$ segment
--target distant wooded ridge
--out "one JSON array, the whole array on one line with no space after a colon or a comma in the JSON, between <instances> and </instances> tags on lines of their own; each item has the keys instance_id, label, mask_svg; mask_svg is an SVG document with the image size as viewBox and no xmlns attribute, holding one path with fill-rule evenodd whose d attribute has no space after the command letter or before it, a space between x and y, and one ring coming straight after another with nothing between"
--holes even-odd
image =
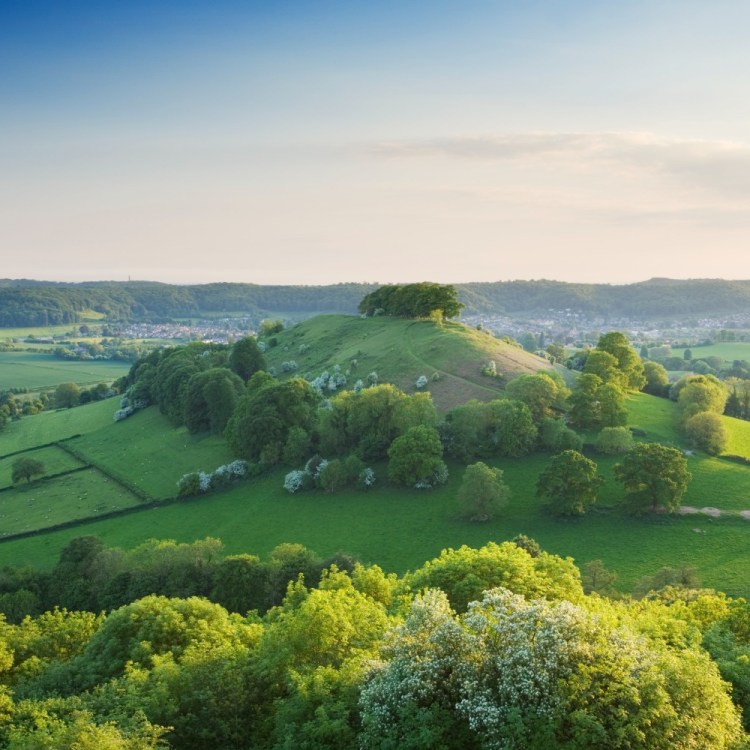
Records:
<instances>
[{"instance_id":1,"label":"distant wooded ridge","mask_svg":"<svg viewBox=\"0 0 750 750\"><path fill-rule=\"evenodd\" d=\"M144 281L64 283L0 279L0 326L9 327L80 323L86 310L95 310L111 320L158 320L222 312L242 312L255 317L286 313L313 314L324 312L356 313L359 302L380 285L369 283L346 283L318 286L215 283L196 285L176 285ZM647 281L624 285L571 283L547 280L467 283L455 285L459 299L465 306L464 315L498 315L563 310L607 317L634 317L702 316L746 312L750 307L750 280L699 279L695 280L652 279Z\"/></svg>"}]
</instances>

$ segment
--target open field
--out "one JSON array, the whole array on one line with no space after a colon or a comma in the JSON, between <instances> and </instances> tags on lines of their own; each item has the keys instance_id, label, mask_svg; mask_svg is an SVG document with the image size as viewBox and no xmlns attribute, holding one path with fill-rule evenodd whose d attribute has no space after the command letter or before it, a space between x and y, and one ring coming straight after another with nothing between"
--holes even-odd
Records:
<instances>
[{"instance_id":1,"label":"open field","mask_svg":"<svg viewBox=\"0 0 750 750\"><path fill-rule=\"evenodd\" d=\"M0 489L12 485L12 464L19 458L31 458L42 462L45 468L45 477L82 466L81 462L58 447L50 446L14 456L0 459Z\"/></svg>"},{"instance_id":2,"label":"open field","mask_svg":"<svg viewBox=\"0 0 750 750\"><path fill-rule=\"evenodd\" d=\"M73 537L94 533L111 546L132 547L149 538L170 538L185 542L210 536L222 538L227 552L268 553L276 544L288 541L300 542L324 556L342 550L400 573L438 554L443 547L465 545L479 546L491 540L506 540L522 532L537 539L548 551L574 557L579 564L598 558L620 575L618 585L626 590L661 566L685 563L695 566L703 583L740 596L750 594L750 524L738 518L713 519L706 516L629 518L618 509L619 487L609 476L613 460L599 462L607 481L602 491L602 509L578 521L559 521L543 513L533 491L534 482L548 459L539 456L496 463L505 470L505 479L514 492L509 508L496 522L475 525L458 519L455 495L463 468L453 467L448 485L426 493L383 487L368 493L348 492L330 495L316 491L292 496L281 488L284 470L220 494L204 496L191 501L24 540L0 544L0 564L52 565L63 546ZM691 490L685 501L712 505L716 497L709 495L696 496Z\"/></svg>"},{"instance_id":3,"label":"open field","mask_svg":"<svg viewBox=\"0 0 750 750\"><path fill-rule=\"evenodd\" d=\"M88 469L47 481L38 480L28 484L23 484L12 490L0 493L0 536L42 528L75 519L87 518L98 514L136 505L140 502L138 498L94 469Z\"/></svg>"},{"instance_id":4,"label":"open field","mask_svg":"<svg viewBox=\"0 0 750 750\"><path fill-rule=\"evenodd\" d=\"M622 489L612 477L613 458L596 458L605 481L597 509L584 519L564 522L547 516L535 495L535 482L549 459L543 455L491 462L502 468L513 495L510 506L495 523L473 524L459 519L455 497L464 468L453 464L448 485L427 493L381 485L370 492L349 491L331 495L317 491L291 495L281 488L286 467L223 492L129 515L0 545L0 564L52 565L64 544L78 535L96 534L111 546L132 547L152 537L190 541L210 535L223 539L227 551L265 554L281 542L301 542L324 556L342 550L400 573L438 554L442 548L464 544L475 546L525 533L537 539L549 551L574 557L580 564L598 558L619 574L619 585L625 590L663 565L693 564L703 583L739 595L750 595L750 523L738 517L741 510L750 510L750 467L696 453L688 459L694 477L683 503L697 508L716 507L727 512L724 517L692 516L630 518L621 509ZM0 455L82 433L68 444L92 462L127 479L153 497L173 497L177 480L185 471L211 470L232 458L221 437L191 436L182 428L174 429L154 407L119 423L111 421L118 402L113 399L74 409L43 414L10 424L0 436ZM644 439L685 447L677 428L675 403L638 393L629 397L630 423L646 432ZM89 490L93 505L80 506L81 489L59 484L56 521L79 517L88 508L98 512L126 502L111 482ZM738 453L749 441L750 423L726 419ZM90 471L71 475L69 479L94 476ZM379 478L386 475L385 465L375 466ZM48 483L51 493L58 479Z\"/></svg>"},{"instance_id":5,"label":"open field","mask_svg":"<svg viewBox=\"0 0 750 750\"><path fill-rule=\"evenodd\" d=\"M342 549L399 573L422 562L447 546L476 545L525 533L538 539L549 551L575 557L580 563L599 558L620 574L620 585L625 589L663 565L687 562L697 568L704 583L737 594L750 594L750 524L736 516L715 519L705 516L629 518L620 510L621 490L610 474L616 459L597 459L601 472L607 479L601 493L598 511L579 521L560 521L545 515L534 493L534 484L549 458L540 455L498 462L513 493L511 505L498 521L485 525L458 520L455 496L463 467L453 466L447 486L425 493L382 486L368 493L349 491L330 496L316 491L292 496L282 489L284 469L230 490L182 503L35 538L0 545L0 563L23 562L50 566L67 540L82 534L98 534L110 545L131 547L153 536L189 541L209 535L221 537L229 552L249 551L264 554L283 541L299 541L326 556ZM190 469L210 469L227 459L221 442L214 438L190 438L181 430L172 430L154 408L123 422L104 426L71 443L81 451L155 495L172 495L175 478ZM750 509L750 468L698 454L688 460L694 479L683 502L697 507L713 506L732 511ZM661 421L675 405L649 396L635 396L634 420L647 430L651 439L658 427L664 438L677 437ZM378 475L385 476L385 466L378 466Z\"/></svg>"},{"instance_id":6,"label":"open field","mask_svg":"<svg viewBox=\"0 0 750 750\"><path fill-rule=\"evenodd\" d=\"M692 359L701 359L710 356L718 356L730 362L737 360L745 360L750 361L750 342L725 342L721 343L717 343L707 346L699 346L691 347Z\"/></svg>"},{"instance_id":7,"label":"open field","mask_svg":"<svg viewBox=\"0 0 750 750\"><path fill-rule=\"evenodd\" d=\"M222 437L203 434L193 436L183 427L174 429L155 407L135 414L122 422L108 424L106 428L86 434L69 442L70 446L85 455L88 460L107 469L116 475L126 477L153 498L174 497L177 492L177 482L183 474L193 471L210 471L234 459Z\"/></svg>"},{"instance_id":8,"label":"open field","mask_svg":"<svg viewBox=\"0 0 750 750\"><path fill-rule=\"evenodd\" d=\"M62 410L46 411L34 416L23 417L20 421L10 421L0 433L0 455L33 448L37 446L65 439L78 434L83 434L112 425L114 412L119 408L119 398L115 397L81 406Z\"/></svg>"},{"instance_id":9,"label":"open field","mask_svg":"<svg viewBox=\"0 0 750 750\"><path fill-rule=\"evenodd\" d=\"M57 359L46 353L21 351L0 352L0 391L12 388L28 388L34 390L53 388L62 382L74 382L80 385L89 385L104 381L110 382L128 373L130 363L106 360L82 361L69 361Z\"/></svg>"}]
</instances>

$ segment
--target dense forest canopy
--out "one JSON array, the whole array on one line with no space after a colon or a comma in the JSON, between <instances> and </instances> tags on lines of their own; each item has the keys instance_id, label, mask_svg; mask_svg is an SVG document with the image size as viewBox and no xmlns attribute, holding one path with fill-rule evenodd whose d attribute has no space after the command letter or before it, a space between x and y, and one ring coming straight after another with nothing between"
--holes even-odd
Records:
<instances>
[{"instance_id":1,"label":"dense forest canopy","mask_svg":"<svg viewBox=\"0 0 750 750\"><path fill-rule=\"evenodd\" d=\"M260 317L266 314L283 313L313 314L323 312L355 313L361 300L379 285L366 283L347 283L322 286L264 286L252 284L224 283L184 286L139 281L125 282L88 282L75 284L0 279L0 327L80 323L84 311L93 310L118 320L157 319L221 312L242 312ZM629 285L581 284L545 280L465 283L454 285L467 314L508 314L555 309L607 316L646 316L713 315L746 310L750 304L750 282L715 279L681 280L653 279Z\"/></svg>"}]
</instances>

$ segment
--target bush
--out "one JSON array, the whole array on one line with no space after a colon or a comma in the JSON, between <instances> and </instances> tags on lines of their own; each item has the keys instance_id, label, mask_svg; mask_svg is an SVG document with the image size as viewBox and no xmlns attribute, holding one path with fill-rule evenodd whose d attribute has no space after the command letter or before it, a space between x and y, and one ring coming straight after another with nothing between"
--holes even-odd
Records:
<instances>
[{"instance_id":1,"label":"bush","mask_svg":"<svg viewBox=\"0 0 750 750\"><path fill-rule=\"evenodd\" d=\"M422 389L426 387L428 383L428 378L424 375L420 375L414 384L417 389Z\"/></svg>"},{"instance_id":2,"label":"bush","mask_svg":"<svg viewBox=\"0 0 750 750\"><path fill-rule=\"evenodd\" d=\"M600 432L595 443L596 450L607 455L613 455L624 454L631 450L634 443L632 434L630 430L624 427L606 427Z\"/></svg>"},{"instance_id":3,"label":"bush","mask_svg":"<svg viewBox=\"0 0 750 750\"><path fill-rule=\"evenodd\" d=\"M306 485L309 480L309 475L306 471L300 470L294 470L285 475L283 487L291 493L293 493L306 488Z\"/></svg>"},{"instance_id":4,"label":"bush","mask_svg":"<svg viewBox=\"0 0 750 750\"><path fill-rule=\"evenodd\" d=\"M718 414L706 411L696 414L688 419L685 424L685 431L693 446L712 455L718 455L725 449L728 441L728 435L721 418Z\"/></svg>"}]
</instances>

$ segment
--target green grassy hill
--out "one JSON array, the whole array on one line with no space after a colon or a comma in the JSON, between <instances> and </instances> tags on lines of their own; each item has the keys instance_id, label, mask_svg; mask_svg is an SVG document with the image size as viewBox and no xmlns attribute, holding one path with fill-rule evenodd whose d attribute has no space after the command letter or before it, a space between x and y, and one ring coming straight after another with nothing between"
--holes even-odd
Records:
<instances>
[{"instance_id":1,"label":"green grassy hill","mask_svg":"<svg viewBox=\"0 0 750 750\"><path fill-rule=\"evenodd\" d=\"M300 323L276 335L278 345L266 350L267 362L281 374L283 362L295 361L299 367L293 374L309 374L315 376L338 365L347 375L350 387L358 378L366 379L369 372L377 372L380 382L391 382L406 392L414 392L416 379L425 374L429 381L428 388L438 409L447 410L470 399L488 400L500 396L504 382L518 375L553 368L549 361L494 338L488 333L454 322L437 325L431 321L379 317L363 319L357 316L322 315ZM482 375L482 368L490 361L494 361L500 377L494 378ZM436 372L439 379L432 379Z\"/></svg>"}]
</instances>

